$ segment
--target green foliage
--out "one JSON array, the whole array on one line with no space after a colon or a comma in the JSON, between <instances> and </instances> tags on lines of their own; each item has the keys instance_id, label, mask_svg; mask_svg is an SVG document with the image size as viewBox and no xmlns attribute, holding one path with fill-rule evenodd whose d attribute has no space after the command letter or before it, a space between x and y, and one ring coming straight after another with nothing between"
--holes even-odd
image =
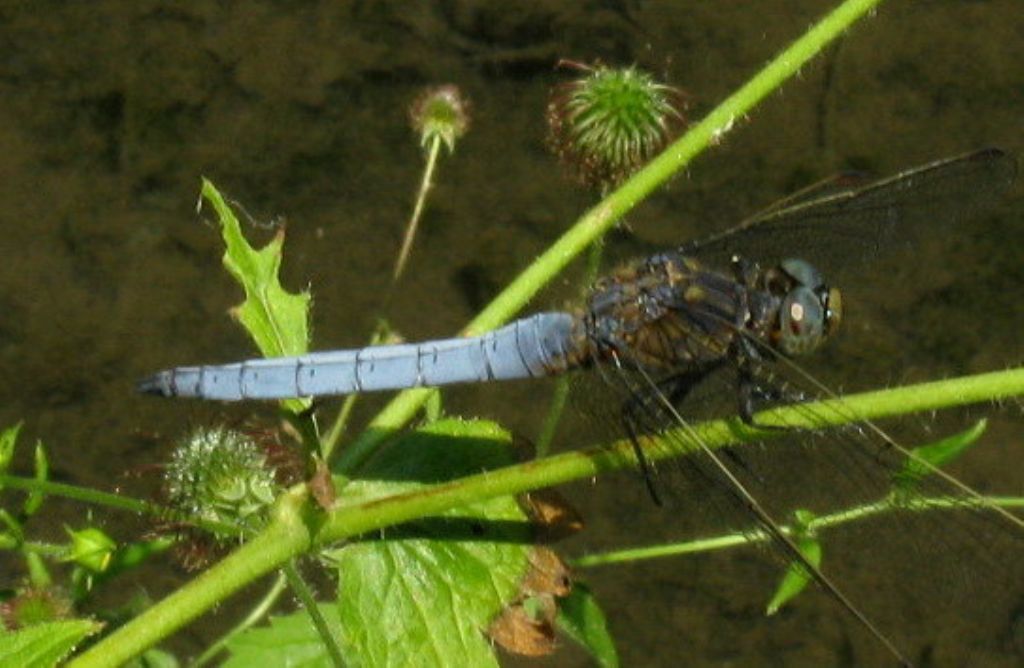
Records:
<instances>
[{"instance_id":1,"label":"green foliage","mask_svg":"<svg viewBox=\"0 0 1024 668\"><path fill-rule=\"evenodd\" d=\"M238 635L226 644L231 656L220 665L224 668L251 668L255 666L302 666L306 668L334 668L323 643L307 612L301 611L287 615L271 617L268 626L254 629ZM341 628L337 606L323 602L318 607L328 626L335 635L340 635Z\"/></svg>"},{"instance_id":2,"label":"green foliage","mask_svg":"<svg viewBox=\"0 0 1024 668\"><path fill-rule=\"evenodd\" d=\"M346 546L332 553L338 576L338 599L344 655L361 665L494 665L493 647L482 631L516 594L518 582L526 572L530 535L525 515L512 497L496 497L420 520ZM366 469L367 480L353 481L344 490L341 503L353 503L423 488L424 483L441 481L514 462L510 436L493 423L444 420L407 435L379 454Z\"/></svg>"},{"instance_id":3,"label":"green foliage","mask_svg":"<svg viewBox=\"0 0 1024 668\"><path fill-rule=\"evenodd\" d=\"M605 616L591 590L581 582L575 582L569 595L560 601L557 622L559 628L589 652L599 665L605 668L614 668L620 665L614 642L608 628Z\"/></svg>"},{"instance_id":4,"label":"green foliage","mask_svg":"<svg viewBox=\"0 0 1024 668\"><path fill-rule=\"evenodd\" d=\"M50 668L57 665L63 659L84 639L98 632L103 627L101 623L85 619L49 622L35 625L15 631L5 631L0 628L0 666L19 666L23 668Z\"/></svg>"},{"instance_id":5,"label":"green foliage","mask_svg":"<svg viewBox=\"0 0 1024 668\"><path fill-rule=\"evenodd\" d=\"M788 566L772 598L766 608L766 615L773 615L784 605L801 593L814 578L803 563L793 560ZM819 569L823 554L821 543L818 539L812 527L812 523L816 518L814 514L806 510L799 510L794 513L793 539L797 547L810 564Z\"/></svg>"},{"instance_id":6,"label":"green foliage","mask_svg":"<svg viewBox=\"0 0 1024 668\"><path fill-rule=\"evenodd\" d=\"M65 559L73 562L94 573L105 572L118 545L105 532L95 527L89 527L76 531L66 527L65 529L71 539L71 551Z\"/></svg>"},{"instance_id":7,"label":"green foliage","mask_svg":"<svg viewBox=\"0 0 1024 668\"><path fill-rule=\"evenodd\" d=\"M296 294L287 292L280 284L279 273L284 235L283 228L263 249L255 250L242 234L238 220L217 189L210 181L202 179L202 195L213 207L218 217L226 248L223 258L223 265L243 288L246 296L245 301L232 309L231 313L245 328L264 357L293 356L308 352L310 336L308 323L311 297L307 290ZM309 401L304 399L289 399L281 403L293 413L300 413L309 407Z\"/></svg>"},{"instance_id":8,"label":"green foliage","mask_svg":"<svg viewBox=\"0 0 1024 668\"><path fill-rule=\"evenodd\" d=\"M49 470L49 465L44 446L41 442L37 442L34 452L34 476L37 481L45 482L48 478ZM43 493L37 489L30 492L24 504L24 512L26 516L32 516L37 512L42 504L44 497Z\"/></svg>"},{"instance_id":9,"label":"green foliage","mask_svg":"<svg viewBox=\"0 0 1024 668\"><path fill-rule=\"evenodd\" d=\"M0 432L0 473L6 473L13 458L17 437L22 426L22 422L20 422Z\"/></svg>"},{"instance_id":10,"label":"green foliage","mask_svg":"<svg viewBox=\"0 0 1024 668\"><path fill-rule=\"evenodd\" d=\"M516 462L507 434L491 423L444 420L387 444L359 449L360 480L333 480L340 491L336 500L324 495L313 503L300 485L278 499L272 523L205 575L133 619L94 648L82 662L119 662L138 654L256 578L332 540L345 540L344 545L316 555L332 564L338 580L336 600L318 604L330 633L343 646L345 658L355 664L493 665L495 657L483 630L517 596L531 539L524 514L509 493L598 474L613 467L608 452L571 454L492 474L506 481L506 488L483 486L492 470ZM861 2L844 5L696 127L695 131L658 156L629 142L642 122L653 128L644 114L627 111L622 140L612 140L610 154L617 162L640 155L651 163L589 213L505 294L476 319L469 329L489 328L510 317L582 248L673 175L710 142L717 141L758 102L874 3ZM308 351L310 294L286 292L279 281L283 231L259 251L248 244L232 211L211 183L203 180L203 196L216 210L226 248L222 263L243 287L246 300L232 311L265 356L298 355ZM272 619L267 627L241 633L227 644L233 654L227 665L296 664L329 665L322 638L306 611ZM617 666L617 657L602 614L590 592L579 585L560 607L559 626L592 652L601 665ZM250 497L269 502L265 487L237 481L218 487L218 498L251 510ZM795 539L810 563L819 564L822 552L809 515L798 519ZM769 608L775 610L807 586L805 568L792 565ZM614 80L602 105L629 110L633 94ZM42 501L48 469L42 448L37 449L34 512ZM4 541L22 549L24 541L19 520L6 513ZM0 474L4 474L17 432L17 426L0 434ZM364 536L324 531L347 511ZM382 439L393 438L399 424L382 420L366 432ZM946 461L952 448L921 452L920 457L930 463ZM285 408L297 415L309 407L307 400L284 401ZM595 113L576 116L584 133L595 125ZM639 78L650 92L667 94L669 89ZM426 500L442 498L433 515L423 510ZM40 552L28 551L27 563L43 565ZM930 470L908 468L907 477L919 479ZM435 421L441 414L439 400L427 412ZM454 489L467 495L444 506ZM144 558L148 547L138 543L134 555ZM448 485L430 486L464 476L470 479ZM422 391L417 402L440 396ZM462 502L474 491L482 501ZM16 663L27 664L29 655L18 654ZM11 635L0 635L0 653ZM617 167L600 171L609 176Z\"/></svg>"},{"instance_id":11,"label":"green foliage","mask_svg":"<svg viewBox=\"0 0 1024 668\"><path fill-rule=\"evenodd\" d=\"M912 456L906 460L902 469L893 478L894 493L898 496L912 493L923 478L933 473L935 469L941 467L957 458L979 439L987 427L987 420L982 419L968 429L927 445L917 447L911 450Z\"/></svg>"}]
</instances>

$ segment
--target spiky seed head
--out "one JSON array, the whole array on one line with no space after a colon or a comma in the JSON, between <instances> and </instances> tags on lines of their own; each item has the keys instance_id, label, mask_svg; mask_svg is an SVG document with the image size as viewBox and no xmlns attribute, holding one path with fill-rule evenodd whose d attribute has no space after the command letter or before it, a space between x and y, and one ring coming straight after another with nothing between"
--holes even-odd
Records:
<instances>
[{"instance_id":1,"label":"spiky seed head","mask_svg":"<svg viewBox=\"0 0 1024 668\"><path fill-rule=\"evenodd\" d=\"M470 106L468 100L457 86L452 83L425 89L414 101L410 107L410 118L413 129L419 135L421 146L427 147L438 137L451 153L454 149L456 141L464 135L470 124Z\"/></svg>"},{"instance_id":2,"label":"spiky seed head","mask_svg":"<svg viewBox=\"0 0 1024 668\"><path fill-rule=\"evenodd\" d=\"M649 74L634 67L614 68L599 65L583 68L587 74L579 79L556 86L552 91L547 109L548 141L550 147L581 183L604 190L616 186L634 173L678 135L685 123L685 97L680 90L658 82Z\"/></svg>"},{"instance_id":3,"label":"spiky seed head","mask_svg":"<svg viewBox=\"0 0 1024 668\"><path fill-rule=\"evenodd\" d=\"M273 503L278 490L273 469L268 466L264 449L253 439L243 433L222 427L196 429L178 444L164 473L164 486L168 504L186 516L230 523L250 528L258 526L266 509Z\"/></svg>"}]
</instances>

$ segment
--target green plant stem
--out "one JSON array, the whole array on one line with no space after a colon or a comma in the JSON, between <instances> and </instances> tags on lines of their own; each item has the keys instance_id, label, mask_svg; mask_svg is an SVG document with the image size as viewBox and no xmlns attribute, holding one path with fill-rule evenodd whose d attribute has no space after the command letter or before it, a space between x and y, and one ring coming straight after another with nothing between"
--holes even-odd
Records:
<instances>
[{"instance_id":1,"label":"green plant stem","mask_svg":"<svg viewBox=\"0 0 1024 668\"><path fill-rule=\"evenodd\" d=\"M320 637L326 648L333 665L337 668L344 668L345 664L340 647L320 610L313 594L292 559L284 567L284 572L292 591L300 601L313 623Z\"/></svg>"},{"instance_id":2,"label":"green plant stem","mask_svg":"<svg viewBox=\"0 0 1024 668\"><path fill-rule=\"evenodd\" d=\"M214 659L234 637L254 626L265 618L285 590L287 582L284 573L279 573L275 580L257 605L250 611L248 615L228 632L208 647L196 660L191 663L191 668L200 668Z\"/></svg>"},{"instance_id":3,"label":"green plant stem","mask_svg":"<svg viewBox=\"0 0 1024 668\"><path fill-rule=\"evenodd\" d=\"M772 537L761 529L745 532L736 532L713 537L666 544L625 549L587 555L571 560L573 568L590 568L643 560L707 552L771 541ZM917 499L911 504L899 504L888 498L879 501L821 516L807 523L807 530L814 532L829 529L896 510L918 512L941 510L955 510L959 508L977 509L979 505L976 501L953 497L937 497ZM1024 497L982 497L984 503L1003 508L1024 508ZM783 524L780 529L787 534L792 532L792 527Z\"/></svg>"},{"instance_id":4,"label":"green plant stem","mask_svg":"<svg viewBox=\"0 0 1024 668\"><path fill-rule=\"evenodd\" d=\"M118 666L151 647L174 631L216 605L241 588L278 568L292 558L306 551L312 544L312 527L316 525L315 504L309 503L304 489L299 488L281 498L269 526L250 541L215 565L71 661L68 665L78 668L97 666Z\"/></svg>"},{"instance_id":5,"label":"green plant stem","mask_svg":"<svg viewBox=\"0 0 1024 668\"><path fill-rule=\"evenodd\" d=\"M393 274L393 282L398 282L404 270L424 207L427 195L432 186L432 180L442 142L440 135L434 135L430 143L425 169L418 192L412 215L407 225L401 248L396 263Z\"/></svg>"},{"instance_id":6,"label":"green plant stem","mask_svg":"<svg viewBox=\"0 0 1024 668\"><path fill-rule=\"evenodd\" d=\"M563 376L557 379L551 402L536 443L536 457L542 457L548 454L566 405L570 390L569 376ZM598 277L603 256L603 240L597 240L589 246L587 261L583 279L583 296L589 290Z\"/></svg>"},{"instance_id":7,"label":"green plant stem","mask_svg":"<svg viewBox=\"0 0 1024 668\"><path fill-rule=\"evenodd\" d=\"M607 446L576 451L466 477L415 491L339 508L323 515L299 487L281 499L268 528L206 572L96 644L70 664L77 667L119 664L164 638L245 585L313 547L328 544L488 498L514 494L586 478L636 464L630 441L624 440ZM696 437L711 449L753 440L765 441L782 437L791 429L821 429L843 425L855 420L876 420L894 416L1024 396L1024 368L1019 368L851 395L838 399L772 408L755 414L756 424L786 426L787 430L752 428L737 418L712 420L681 429L644 453L653 461L694 451Z\"/></svg>"},{"instance_id":8,"label":"green plant stem","mask_svg":"<svg viewBox=\"0 0 1024 668\"><path fill-rule=\"evenodd\" d=\"M346 396L338 413L326 435L321 440L320 449L323 460L330 465L332 455L336 447L345 431L353 410L361 395L356 393ZM393 335L390 327L385 320L380 319L368 342L369 346L378 345Z\"/></svg>"},{"instance_id":9,"label":"green plant stem","mask_svg":"<svg viewBox=\"0 0 1024 668\"><path fill-rule=\"evenodd\" d=\"M551 280L574 258L651 192L688 165L690 161L707 147L718 142L759 102L800 70L808 61L854 22L877 5L881 0L846 0L774 59L767 66L647 165L587 212L560 238L472 320L463 331L463 335L475 335L499 326L517 314L541 288ZM403 426L414 416L426 399L427 390L418 389L401 392L371 421L368 429L339 456L336 471L354 471L387 436Z\"/></svg>"},{"instance_id":10,"label":"green plant stem","mask_svg":"<svg viewBox=\"0 0 1024 668\"><path fill-rule=\"evenodd\" d=\"M189 517L182 517L181 513L162 505L88 488L78 487L73 485L4 474L0 474L0 486L29 492L36 491L45 495L56 496L80 501L93 506L101 506L164 519L184 520L197 527L209 532L229 536L239 535L242 531L239 527L227 523Z\"/></svg>"}]
</instances>

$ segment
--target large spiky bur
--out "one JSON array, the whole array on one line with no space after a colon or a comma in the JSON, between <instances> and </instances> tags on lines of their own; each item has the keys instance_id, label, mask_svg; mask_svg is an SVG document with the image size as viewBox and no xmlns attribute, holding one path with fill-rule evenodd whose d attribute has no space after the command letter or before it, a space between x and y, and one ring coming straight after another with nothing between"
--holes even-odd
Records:
<instances>
[{"instance_id":1,"label":"large spiky bur","mask_svg":"<svg viewBox=\"0 0 1024 668\"><path fill-rule=\"evenodd\" d=\"M679 133L685 124L685 97L679 89L657 82L651 75L634 67L612 68L601 65L590 66L575 64L575 68L585 73L580 78L556 86L552 91L547 110L548 144L575 178L586 185L605 192L622 182L645 164Z\"/></svg>"},{"instance_id":2,"label":"large spiky bur","mask_svg":"<svg viewBox=\"0 0 1024 668\"><path fill-rule=\"evenodd\" d=\"M168 504L186 518L220 522L251 529L257 527L263 513L274 500L278 488L274 470L268 465L265 450L252 438L240 432L221 427L197 429L179 442L164 473L164 486Z\"/></svg>"}]
</instances>

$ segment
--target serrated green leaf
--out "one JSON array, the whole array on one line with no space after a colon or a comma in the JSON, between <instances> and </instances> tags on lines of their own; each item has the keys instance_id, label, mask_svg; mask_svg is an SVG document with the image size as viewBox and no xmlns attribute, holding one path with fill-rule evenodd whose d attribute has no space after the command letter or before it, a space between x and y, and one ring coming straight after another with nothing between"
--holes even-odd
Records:
<instances>
[{"instance_id":1,"label":"serrated green leaf","mask_svg":"<svg viewBox=\"0 0 1024 668\"><path fill-rule=\"evenodd\" d=\"M893 475L894 491L899 494L911 493L919 481L933 472L933 468L940 468L960 455L980 438L987 426L987 419L981 419L970 428L932 443L911 449L912 457L907 458L900 471Z\"/></svg>"},{"instance_id":2,"label":"serrated green leaf","mask_svg":"<svg viewBox=\"0 0 1024 668\"><path fill-rule=\"evenodd\" d=\"M255 666L301 666L305 668L334 668L322 641L308 614L303 610L289 615L271 617L268 626L250 629L231 638L226 645L231 657L221 664L222 668L251 668ZM340 622L337 606L331 603L322 603L317 606L333 633L340 636Z\"/></svg>"},{"instance_id":3,"label":"serrated green leaf","mask_svg":"<svg viewBox=\"0 0 1024 668\"><path fill-rule=\"evenodd\" d=\"M519 582L526 572L530 535L527 518L513 497L490 499L389 530L381 539L349 544L333 553L339 576L338 608L342 630L341 643L345 656L357 665L375 666L456 665L479 666L496 665L495 653L483 630L517 594ZM342 503L419 489L427 482L435 482L512 463L515 459L509 435L492 423L445 419L410 434L378 453L365 472L369 479L353 481L343 490Z\"/></svg>"},{"instance_id":4,"label":"serrated green leaf","mask_svg":"<svg viewBox=\"0 0 1024 668\"><path fill-rule=\"evenodd\" d=\"M12 461L17 438L23 424L22 421L0 432L0 473L6 473ZM3 485L0 485L1 490Z\"/></svg>"},{"instance_id":5,"label":"serrated green leaf","mask_svg":"<svg viewBox=\"0 0 1024 668\"><path fill-rule=\"evenodd\" d=\"M0 666L17 666L25 668L49 668L56 665L63 659L84 639L100 630L103 625L99 622L87 619L76 619L39 624L14 631L0 631Z\"/></svg>"},{"instance_id":6,"label":"serrated green leaf","mask_svg":"<svg viewBox=\"0 0 1024 668\"><path fill-rule=\"evenodd\" d=\"M48 461L43 444L40 440L36 445L34 453L34 477L36 481L45 482L48 478L49 468ZM44 499L42 492L36 491L31 491L27 496L24 505L24 514L29 517L35 514L41 506Z\"/></svg>"},{"instance_id":7,"label":"serrated green leaf","mask_svg":"<svg viewBox=\"0 0 1024 668\"><path fill-rule=\"evenodd\" d=\"M558 627L588 652L601 667L614 668L620 665L613 639L608 629L606 619L597 601L588 587L579 582L575 582L569 596L559 600L559 610L557 618Z\"/></svg>"},{"instance_id":8,"label":"serrated green leaf","mask_svg":"<svg viewBox=\"0 0 1024 668\"><path fill-rule=\"evenodd\" d=\"M219 219L222 236L226 247L223 259L224 266L243 288L247 299L232 310L232 314L245 328L264 357L294 356L306 353L309 347L309 323L310 295L307 290L296 294L287 292L278 281L284 235L283 230L279 231L269 243L259 250L254 249L244 237L237 219L214 185L204 177L202 184L202 196L211 203ZM296 413L306 410L310 404L309 399L290 399L281 402L285 408Z\"/></svg>"},{"instance_id":9,"label":"serrated green leaf","mask_svg":"<svg viewBox=\"0 0 1024 668\"><path fill-rule=\"evenodd\" d=\"M766 614L770 616L774 614L784 605L801 593L813 579L811 574L803 564L796 561L791 561L766 609ZM798 535L795 541L799 550L815 568L819 568L823 552L821 542L812 534L805 533Z\"/></svg>"}]
</instances>

